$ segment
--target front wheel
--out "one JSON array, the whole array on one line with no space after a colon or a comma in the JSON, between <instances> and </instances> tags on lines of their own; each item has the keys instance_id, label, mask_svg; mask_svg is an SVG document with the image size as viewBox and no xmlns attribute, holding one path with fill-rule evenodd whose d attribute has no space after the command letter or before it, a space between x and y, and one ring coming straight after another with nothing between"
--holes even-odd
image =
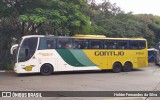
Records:
<instances>
[{"instance_id":1,"label":"front wheel","mask_svg":"<svg viewBox=\"0 0 160 100\"><path fill-rule=\"evenodd\" d=\"M53 72L53 67L49 64L46 64L42 65L42 66L40 70L40 73L43 75L51 75Z\"/></svg>"},{"instance_id":2,"label":"front wheel","mask_svg":"<svg viewBox=\"0 0 160 100\"><path fill-rule=\"evenodd\" d=\"M122 68L122 65L119 63L117 62L113 64L113 69L112 69L114 73L118 73L121 72Z\"/></svg>"}]
</instances>

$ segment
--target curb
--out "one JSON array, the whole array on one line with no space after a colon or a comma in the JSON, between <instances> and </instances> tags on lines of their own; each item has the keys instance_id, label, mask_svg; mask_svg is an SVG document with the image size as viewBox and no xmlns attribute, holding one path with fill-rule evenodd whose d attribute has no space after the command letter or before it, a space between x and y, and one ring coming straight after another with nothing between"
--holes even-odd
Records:
<instances>
[{"instance_id":1,"label":"curb","mask_svg":"<svg viewBox=\"0 0 160 100\"><path fill-rule=\"evenodd\" d=\"M0 72L7 72L4 70L0 70Z\"/></svg>"},{"instance_id":2,"label":"curb","mask_svg":"<svg viewBox=\"0 0 160 100\"><path fill-rule=\"evenodd\" d=\"M13 70L0 70L0 72L13 72Z\"/></svg>"}]
</instances>

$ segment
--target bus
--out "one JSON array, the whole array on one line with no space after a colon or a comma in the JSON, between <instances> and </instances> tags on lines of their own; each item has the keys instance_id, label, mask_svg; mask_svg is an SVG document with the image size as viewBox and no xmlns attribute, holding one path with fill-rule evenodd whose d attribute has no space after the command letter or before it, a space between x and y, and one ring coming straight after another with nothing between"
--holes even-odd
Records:
<instances>
[{"instance_id":1,"label":"bus","mask_svg":"<svg viewBox=\"0 0 160 100\"><path fill-rule=\"evenodd\" d=\"M72 71L95 70L106 70L110 69L114 71L113 72L117 73L122 71L127 72L131 71L132 69L137 68L147 67L148 65L148 58L147 43L146 39L142 38L112 38L106 37L102 35L86 35L64 36L53 36L47 35L49 36L41 35L31 35L27 36L23 36L19 43L20 44L16 44L11 47L11 52L14 56L14 61L15 63L14 70L17 74L26 73L40 73L43 75L49 75L53 73L53 72L62 71Z\"/></svg>"},{"instance_id":2,"label":"bus","mask_svg":"<svg viewBox=\"0 0 160 100\"><path fill-rule=\"evenodd\" d=\"M155 62L157 49L153 48L149 48L148 51L148 61L149 63L152 62L150 63Z\"/></svg>"},{"instance_id":3,"label":"bus","mask_svg":"<svg viewBox=\"0 0 160 100\"><path fill-rule=\"evenodd\" d=\"M156 65L160 65L160 42L156 45L155 52L155 63Z\"/></svg>"}]
</instances>

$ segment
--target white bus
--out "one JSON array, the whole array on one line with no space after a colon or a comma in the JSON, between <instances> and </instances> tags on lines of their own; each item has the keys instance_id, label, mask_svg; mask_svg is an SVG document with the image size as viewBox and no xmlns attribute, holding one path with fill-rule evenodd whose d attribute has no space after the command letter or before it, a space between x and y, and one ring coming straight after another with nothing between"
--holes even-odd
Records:
<instances>
[{"instance_id":1,"label":"white bus","mask_svg":"<svg viewBox=\"0 0 160 100\"><path fill-rule=\"evenodd\" d=\"M148 63L148 60L147 43L146 39L140 38L106 38L105 36L95 35L77 35L72 37L60 36L53 36L33 35L29 35L31 36L26 36L22 37L22 38L18 45L17 44L13 46L12 45L11 52L14 56L14 63L15 61L14 71L17 73L39 73L39 72L43 75L48 75L56 71L64 71L85 70L102 70L111 69L115 72L119 72L123 71L127 72L135 68L147 67Z\"/></svg>"}]
</instances>

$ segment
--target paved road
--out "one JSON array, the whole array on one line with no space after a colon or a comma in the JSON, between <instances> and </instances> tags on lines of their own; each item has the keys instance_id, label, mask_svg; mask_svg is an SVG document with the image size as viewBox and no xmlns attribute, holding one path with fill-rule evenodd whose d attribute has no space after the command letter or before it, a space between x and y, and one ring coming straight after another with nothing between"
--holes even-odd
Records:
<instances>
[{"instance_id":1,"label":"paved road","mask_svg":"<svg viewBox=\"0 0 160 100\"><path fill-rule=\"evenodd\" d=\"M15 73L11 72L1 72L0 75L0 91L51 91L160 91L160 67L156 66L153 64L149 64L149 67L140 69L137 69L130 72L112 73L112 71L104 71L106 72L99 71L79 72L66 72L56 73L52 75L48 76L43 76L39 74L33 74L18 76ZM146 98L117 98L119 97L113 98L76 98L78 97L72 98L64 98L56 97L54 99L63 100L86 100L90 99L91 100L124 100L128 100L132 99L139 100L145 100ZM160 98L147 98L149 100L160 100ZM54 98L46 98L52 100ZM34 99L36 98L32 98L30 99Z\"/></svg>"}]
</instances>

